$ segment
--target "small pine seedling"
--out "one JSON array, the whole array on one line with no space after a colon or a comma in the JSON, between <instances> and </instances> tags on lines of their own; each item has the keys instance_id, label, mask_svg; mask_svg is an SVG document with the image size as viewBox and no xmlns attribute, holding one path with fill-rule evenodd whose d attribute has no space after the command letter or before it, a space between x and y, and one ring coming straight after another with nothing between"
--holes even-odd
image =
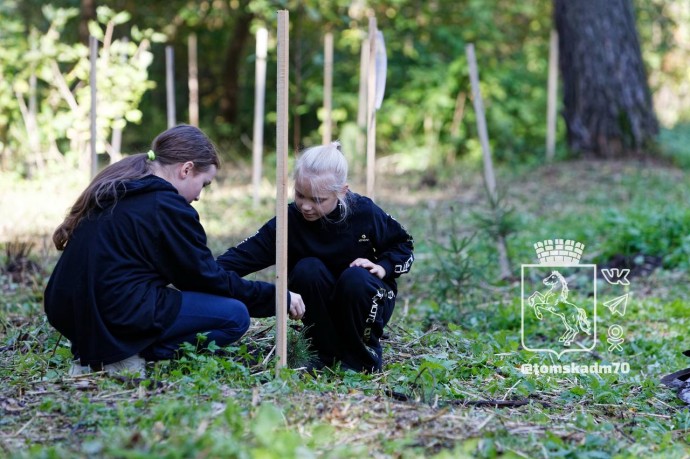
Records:
<instances>
[{"instance_id":1,"label":"small pine seedling","mask_svg":"<svg viewBox=\"0 0 690 459\"><path fill-rule=\"evenodd\" d=\"M311 339L306 336L306 332L309 327L302 327L299 331L289 326L287 336L287 346L288 350L287 357L287 366L290 368L298 368L308 366L312 361L316 360L317 353L311 346Z\"/></svg>"}]
</instances>

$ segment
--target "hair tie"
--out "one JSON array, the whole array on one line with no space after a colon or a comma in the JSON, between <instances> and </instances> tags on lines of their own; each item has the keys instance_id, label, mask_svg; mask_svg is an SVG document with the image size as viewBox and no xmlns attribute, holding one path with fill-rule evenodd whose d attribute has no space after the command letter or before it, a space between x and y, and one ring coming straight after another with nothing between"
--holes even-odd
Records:
<instances>
[{"instance_id":1,"label":"hair tie","mask_svg":"<svg viewBox=\"0 0 690 459\"><path fill-rule=\"evenodd\" d=\"M150 161L154 161L156 157L156 156L153 150L149 150L147 153L147 157Z\"/></svg>"}]
</instances>

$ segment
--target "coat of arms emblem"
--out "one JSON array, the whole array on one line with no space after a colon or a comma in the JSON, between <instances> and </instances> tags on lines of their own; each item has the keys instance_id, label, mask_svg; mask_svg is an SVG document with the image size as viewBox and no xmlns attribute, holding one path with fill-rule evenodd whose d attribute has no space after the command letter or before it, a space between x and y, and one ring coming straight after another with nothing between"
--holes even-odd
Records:
<instances>
[{"instance_id":1,"label":"coat of arms emblem","mask_svg":"<svg viewBox=\"0 0 690 459\"><path fill-rule=\"evenodd\" d=\"M521 271L522 303L521 316L521 344L527 351L553 353L559 358L566 353L592 351L596 344L597 302L596 298L597 270L595 264L579 264L584 250L584 244L571 240L556 239L540 241L534 244L539 264L523 264Z\"/></svg>"}]
</instances>

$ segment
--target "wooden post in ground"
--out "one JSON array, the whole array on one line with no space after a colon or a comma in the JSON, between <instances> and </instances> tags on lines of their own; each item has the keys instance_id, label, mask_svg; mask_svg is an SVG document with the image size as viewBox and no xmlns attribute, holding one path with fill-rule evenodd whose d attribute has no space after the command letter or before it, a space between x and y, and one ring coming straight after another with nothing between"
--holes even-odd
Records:
<instances>
[{"instance_id":1,"label":"wooden post in ground","mask_svg":"<svg viewBox=\"0 0 690 459\"><path fill-rule=\"evenodd\" d=\"M197 44L197 37L195 33L191 33L188 38L188 78L189 100L189 121L190 125L197 127L199 126L199 98L198 75Z\"/></svg>"},{"instance_id":2,"label":"wooden post in ground","mask_svg":"<svg viewBox=\"0 0 690 459\"><path fill-rule=\"evenodd\" d=\"M323 123L322 144L327 144L331 142L332 138L332 92L333 70L333 35L331 32L327 32L324 37L324 92L323 109L324 115Z\"/></svg>"},{"instance_id":3,"label":"wooden post in ground","mask_svg":"<svg viewBox=\"0 0 690 459\"><path fill-rule=\"evenodd\" d=\"M357 171L359 176L362 171L362 166L366 161L366 142L367 116L368 110L367 99L368 87L367 89L368 77L369 49L369 40L367 39L362 41L361 49L360 62L359 100L358 105L357 122L356 157L361 159L355 164L359 165Z\"/></svg>"},{"instance_id":4,"label":"wooden post in ground","mask_svg":"<svg viewBox=\"0 0 690 459\"><path fill-rule=\"evenodd\" d=\"M473 103L475 110L478 133L483 154L484 172L485 183L491 199L495 200L497 198L495 178L487 129L483 104L479 83L478 72L473 44L466 44L466 50L473 96Z\"/></svg>"},{"instance_id":5,"label":"wooden post in ground","mask_svg":"<svg viewBox=\"0 0 690 459\"><path fill-rule=\"evenodd\" d=\"M93 36L89 36L90 60L90 93L91 97L90 114L90 175L93 180L98 170L97 141L97 71L98 49L98 40Z\"/></svg>"},{"instance_id":6,"label":"wooden post in ground","mask_svg":"<svg viewBox=\"0 0 690 459\"><path fill-rule=\"evenodd\" d=\"M374 200L375 174L375 163L376 155L375 151L376 133L376 112L375 108L376 88L376 38L377 24L376 19L373 15L369 20L368 38L369 44L369 51L367 87L367 138L366 161L366 195Z\"/></svg>"},{"instance_id":7,"label":"wooden post in ground","mask_svg":"<svg viewBox=\"0 0 690 459\"><path fill-rule=\"evenodd\" d=\"M256 52L255 75L255 97L252 150L252 172L253 194L253 205L255 209L258 208L260 200L260 188L262 176L264 121L265 99L267 45L268 31L264 28L259 28L256 34Z\"/></svg>"},{"instance_id":8,"label":"wooden post in ground","mask_svg":"<svg viewBox=\"0 0 690 459\"><path fill-rule=\"evenodd\" d=\"M167 117L167 122L168 128L174 127L176 123L175 96L174 91L174 48L169 44L165 49L166 63L166 83Z\"/></svg>"},{"instance_id":9,"label":"wooden post in ground","mask_svg":"<svg viewBox=\"0 0 690 459\"><path fill-rule=\"evenodd\" d=\"M276 338L277 374L287 363L287 260L287 170L288 148L288 124L289 30L289 12L281 9L278 13L277 54L277 128L276 151L277 159L276 182L276 324Z\"/></svg>"},{"instance_id":10,"label":"wooden post in ground","mask_svg":"<svg viewBox=\"0 0 690 459\"><path fill-rule=\"evenodd\" d=\"M121 116L116 122L116 126L114 126L112 130L111 141L110 162L111 164L122 159L121 149L123 128L121 127L120 123L124 124L124 120ZM128 37L123 37L121 41L124 49L120 56L120 63L125 64L128 59L128 53L126 49L129 42Z\"/></svg>"},{"instance_id":11,"label":"wooden post in ground","mask_svg":"<svg viewBox=\"0 0 690 459\"><path fill-rule=\"evenodd\" d=\"M548 81L547 122L546 161L552 161L555 154L556 133L557 111L557 93L558 71L558 34L555 29L551 31L550 43Z\"/></svg>"},{"instance_id":12,"label":"wooden post in ground","mask_svg":"<svg viewBox=\"0 0 690 459\"><path fill-rule=\"evenodd\" d=\"M482 98L479 83L478 70L474 50L474 45L470 43L466 45L466 50L473 96L473 102L476 114L477 128L483 155L485 184L492 204L492 208L497 205L498 199L495 176L494 172ZM497 247L499 255L499 267L502 278L506 278L510 276L511 272L507 254L507 249L504 237L499 234L497 242Z\"/></svg>"},{"instance_id":13,"label":"wooden post in ground","mask_svg":"<svg viewBox=\"0 0 690 459\"><path fill-rule=\"evenodd\" d=\"M35 159L37 168L39 171L43 171L45 166L40 144L40 131L38 127L37 116L37 77L34 71L32 72L29 78L29 93L27 114L25 118L25 124L28 136L28 141L31 152Z\"/></svg>"}]
</instances>

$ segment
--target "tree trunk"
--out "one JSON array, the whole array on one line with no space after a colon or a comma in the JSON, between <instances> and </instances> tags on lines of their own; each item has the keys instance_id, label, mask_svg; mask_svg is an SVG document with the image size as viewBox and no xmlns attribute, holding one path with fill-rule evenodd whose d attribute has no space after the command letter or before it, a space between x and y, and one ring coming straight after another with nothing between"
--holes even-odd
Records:
<instances>
[{"instance_id":1,"label":"tree trunk","mask_svg":"<svg viewBox=\"0 0 690 459\"><path fill-rule=\"evenodd\" d=\"M572 150L585 154L600 157L611 157L638 152L658 131L658 125L654 111L641 54L631 0L554 0L554 18L559 37L559 64L563 80L564 116L566 122L568 143Z\"/></svg>"},{"instance_id":2,"label":"tree trunk","mask_svg":"<svg viewBox=\"0 0 690 459\"><path fill-rule=\"evenodd\" d=\"M244 49L246 44L250 37L250 25L254 15L248 11L246 7L240 7L233 29L226 51L222 77L224 91L220 99L220 111L223 119L229 123L236 123L238 115L239 103L239 79L244 56Z\"/></svg>"}]
</instances>

